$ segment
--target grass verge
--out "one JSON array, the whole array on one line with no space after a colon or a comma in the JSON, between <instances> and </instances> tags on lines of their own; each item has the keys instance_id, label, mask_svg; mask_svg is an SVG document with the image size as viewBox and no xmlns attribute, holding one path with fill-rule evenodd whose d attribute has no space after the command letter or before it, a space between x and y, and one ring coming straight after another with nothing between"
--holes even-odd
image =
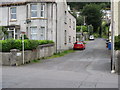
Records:
<instances>
[{"instance_id":1,"label":"grass verge","mask_svg":"<svg viewBox=\"0 0 120 90\"><path fill-rule=\"evenodd\" d=\"M55 53L55 54L51 56L46 58L47 59L49 59L61 57L67 55L67 54L75 52L74 50L66 50L64 51L59 53Z\"/></svg>"},{"instance_id":2,"label":"grass verge","mask_svg":"<svg viewBox=\"0 0 120 90\"><path fill-rule=\"evenodd\" d=\"M55 54L49 57L45 57L41 59L36 60L32 60L32 63L40 63L41 61L42 60L47 59L51 59L61 57L67 55L67 54L75 52L74 50L66 50L64 51L59 53L55 53Z\"/></svg>"},{"instance_id":3,"label":"grass verge","mask_svg":"<svg viewBox=\"0 0 120 90\"><path fill-rule=\"evenodd\" d=\"M32 60L32 63L39 63L40 61L40 59L36 60Z\"/></svg>"}]
</instances>

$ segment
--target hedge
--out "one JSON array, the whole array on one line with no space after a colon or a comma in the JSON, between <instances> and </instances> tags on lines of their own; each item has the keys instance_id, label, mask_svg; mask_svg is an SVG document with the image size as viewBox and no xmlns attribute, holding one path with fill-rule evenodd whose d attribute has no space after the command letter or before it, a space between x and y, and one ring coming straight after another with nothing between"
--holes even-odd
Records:
<instances>
[{"instance_id":1,"label":"hedge","mask_svg":"<svg viewBox=\"0 0 120 90\"><path fill-rule=\"evenodd\" d=\"M0 51L5 52L10 52L11 49L17 49L22 50L22 40L16 40L11 39L7 40L0 40L0 46L1 44ZM25 50L31 50L36 49L38 45L49 44L55 43L53 41L49 40L30 40L26 39L25 41L24 39L24 46Z\"/></svg>"},{"instance_id":2,"label":"hedge","mask_svg":"<svg viewBox=\"0 0 120 90\"><path fill-rule=\"evenodd\" d=\"M116 50L120 50L120 35L116 36L115 37L115 48Z\"/></svg>"}]
</instances>

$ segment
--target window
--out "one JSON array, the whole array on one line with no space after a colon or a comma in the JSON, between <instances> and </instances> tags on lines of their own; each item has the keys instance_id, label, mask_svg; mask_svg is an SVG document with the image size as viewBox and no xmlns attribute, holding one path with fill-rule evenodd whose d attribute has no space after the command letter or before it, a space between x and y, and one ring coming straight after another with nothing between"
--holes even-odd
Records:
<instances>
[{"instance_id":1,"label":"window","mask_svg":"<svg viewBox=\"0 0 120 90\"><path fill-rule=\"evenodd\" d=\"M75 41L75 37L73 37L73 44Z\"/></svg>"},{"instance_id":2,"label":"window","mask_svg":"<svg viewBox=\"0 0 120 90\"><path fill-rule=\"evenodd\" d=\"M10 7L10 11L11 19L16 19L16 7L12 7L11 9Z\"/></svg>"},{"instance_id":3,"label":"window","mask_svg":"<svg viewBox=\"0 0 120 90\"><path fill-rule=\"evenodd\" d=\"M38 32L37 27L31 27L31 39L33 40L37 40L37 34Z\"/></svg>"},{"instance_id":4,"label":"window","mask_svg":"<svg viewBox=\"0 0 120 90\"><path fill-rule=\"evenodd\" d=\"M71 43L71 36L69 36L69 43Z\"/></svg>"},{"instance_id":5,"label":"window","mask_svg":"<svg viewBox=\"0 0 120 90\"><path fill-rule=\"evenodd\" d=\"M41 27L40 32L40 40L45 40L45 27Z\"/></svg>"},{"instance_id":6,"label":"window","mask_svg":"<svg viewBox=\"0 0 120 90\"><path fill-rule=\"evenodd\" d=\"M31 7L31 17L37 17L37 4L32 4Z\"/></svg>"},{"instance_id":7,"label":"window","mask_svg":"<svg viewBox=\"0 0 120 90\"><path fill-rule=\"evenodd\" d=\"M69 22L70 26L69 26L71 29L71 19L69 19Z\"/></svg>"},{"instance_id":8,"label":"window","mask_svg":"<svg viewBox=\"0 0 120 90\"><path fill-rule=\"evenodd\" d=\"M75 30L75 22L73 22L73 30Z\"/></svg>"},{"instance_id":9,"label":"window","mask_svg":"<svg viewBox=\"0 0 120 90\"><path fill-rule=\"evenodd\" d=\"M64 35L65 33L65 38L64 36L65 40L65 44L67 44L67 32L66 29Z\"/></svg>"},{"instance_id":10,"label":"window","mask_svg":"<svg viewBox=\"0 0 120 90\"><path fill-rule=\"evenodd\" d=\"M67 11L65 11L65 24L67 24Z\"/></svg>"},{"instance_id":11,"label":"window","mask_svg":"<svg viewBox=\"0 0 120 90\"><path fill-rule=\"evenodd\" d=\"M45 14L44 16L45 11L44 13L45 9L45 4L41 4L41 17L44 18Z\"/></svg>"}]
</instances>

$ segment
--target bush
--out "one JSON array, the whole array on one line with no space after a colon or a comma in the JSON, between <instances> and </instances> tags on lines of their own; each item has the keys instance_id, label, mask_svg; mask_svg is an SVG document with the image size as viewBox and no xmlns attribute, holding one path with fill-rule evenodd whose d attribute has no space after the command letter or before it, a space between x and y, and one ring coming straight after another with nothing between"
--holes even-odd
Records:
<instances>
[{"instance_id":1,"label":"bush","mask_svg":"<svg viewBox=\"0 0 120 90\"><path fill-rule=\"evenodd\" d=\"M115 50L120 50L120 35L116 36L115 37Z\"/></svg>"},{"instance_id":2,"label":"bush","mask_svg":"<svg viewBox=\"0 0 120 90\"><path fill-rule=\"evenodd\" d=\"M82 27L82 31L84 32L88 32L87 27L87 26L77 26L76 28L77 32L80 32L81 31L81 27Z\"/></svg>"},{"instance_id":3,"label":"bush","mask_svg":"<svg viewBox=\"0 0 120 90\"><path fill-rule=\"evenodd\" d=\"M81 30L81 26L77 26L76 29L77 32L80 32Z\"/></svg>"},{"instance_id":4,"label":"bush","mask_svg":"<svg viewBox=\"0 0 120 90\"><path fill-rule=\"evenodd\" d=\"M93 34L95 38L98 38L99 36L99 34L97 33L95 33Z\"/></svg>"},{"instance_id":5,"label":"bush","mask_svg":"<svg viewBox=\"0 0 120 90\"><path fill-rule=\"evenodd\" d=\"M8 52L12 49L17 49L22 50L22 40L16 40L11 39L7 40L0 40L0 46L1 44L0 51L4 52ZM36 49L38 45L47 44L55 43L53 41L49 40L24 40L24 46L25 50L31 50Z\"/></svg>"}]
</instances>

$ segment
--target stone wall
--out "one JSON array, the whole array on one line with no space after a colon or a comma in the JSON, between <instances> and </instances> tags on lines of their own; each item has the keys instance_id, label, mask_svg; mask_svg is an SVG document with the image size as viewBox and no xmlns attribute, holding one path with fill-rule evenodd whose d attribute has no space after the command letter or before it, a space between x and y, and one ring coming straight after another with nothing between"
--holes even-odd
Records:
<instances>
[{"instance_id":1,"label":"stone wall","mask_svg":"<svg viewBox=\"0 0 120 90\"><path fill-rule=\"evenodd\" d=\"M25 55L24 59L24 63L28 63L32 61L33 60L42 59L40 58L52 56L55 52L55 48L54 44L47 44L45 45L41 45L37 47L38 48L34 50L30 50L24 51L24 57ZM1 64L5 66L19 65L23 64L23 52L15 49L11 50L11 52L1 53L0 52L0 56L2 56L2 60L1 58L0 63Z\"/></svg>"},{"instance_id":2,"label":"stone wall","mask_svg":"<svg viewBox=\"0 0 120 90\"><path fill-rule=\"evenodd\" d=\"M117 71L120 75L120 51L118 49L115 53L115 65L116 73Z\"/></svg>"}]
</instances>

